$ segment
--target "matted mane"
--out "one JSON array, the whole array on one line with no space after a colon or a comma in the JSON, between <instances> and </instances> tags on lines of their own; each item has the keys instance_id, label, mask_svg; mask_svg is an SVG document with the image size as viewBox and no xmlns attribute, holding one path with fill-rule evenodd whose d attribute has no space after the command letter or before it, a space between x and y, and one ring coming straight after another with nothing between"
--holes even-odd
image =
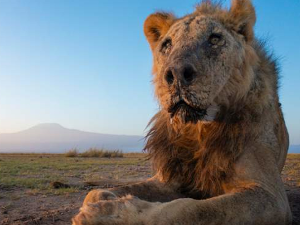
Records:
<instances>
[{"instance_id":1,"label":"matted mane","mask_svg":"<svg viewBox=\"0 0 300 225\"><path fill-rule=\"evenodd\" d=\"M223 193L222 184L232 177L234 170L234 163L241 153L243 148L255 137L255 132L251 129L247 129L257 119L256 115L247 113L247 109L241 109L236 112L224 110L225 114L219 115L217 121L208 123L199 122L196 124L177 124L176 126L170 123L170 118L166 111L159 111L150 122L151 128L147 136L147 142L145 148L153 162L154 167L165 182L175 181L182 184L182 189L193 191L201 191L204 195L215 196Z\"/></svg>"}]
</instances>

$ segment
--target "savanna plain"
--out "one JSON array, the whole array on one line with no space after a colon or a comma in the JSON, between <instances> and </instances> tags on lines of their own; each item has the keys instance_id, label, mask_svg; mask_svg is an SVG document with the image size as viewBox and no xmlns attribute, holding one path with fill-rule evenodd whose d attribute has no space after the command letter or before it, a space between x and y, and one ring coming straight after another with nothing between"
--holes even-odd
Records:
<instances>
[{"instance_id":1,"label":"savanna plain","mask_svg":"<svg viewBox=\"0 0 300 225\"><path fill-rule=\"evenodd\" d=\"M153 172L150 163L147 159L147 155L142 153L134 153L96 156L98 155L79 155L70 153L68 154L0 154L0 225L48 225L52 224L63 225L71 224L71 219L78 211L86 194L92 189L101 188L107 188L119 186L141 181L152 176ZM294 219L293 225L300 225L300 154L289 154L282 174L282 178L285 184Z\"/></svg>"}]
</instances>

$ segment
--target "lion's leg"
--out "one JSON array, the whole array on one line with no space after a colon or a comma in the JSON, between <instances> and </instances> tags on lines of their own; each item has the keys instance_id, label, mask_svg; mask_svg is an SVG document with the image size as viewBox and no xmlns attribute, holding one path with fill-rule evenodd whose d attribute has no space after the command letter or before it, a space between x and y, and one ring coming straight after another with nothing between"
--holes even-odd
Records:
<instances>
[{"instance_id":1,"label":"lion's leg","mask_svg":"<svg viewBox=\"0 0 300 225\"><path fill-rule=\"evenodd\" d=\"M162 225L166 224L171 225L179 224L184 225L188 225L192 224L197 225L217 225L222 224L239 225L243 224L252 225L291 225L291 214L287 202L282 201L282 199L277 197L265 190L259 187L240 192L227 194L217 197L205 200L183 199L178 199L167 203L163 203L157 207L153 207L147 217L143 222L147 225Z\"/></svg>"},{"instance_id":2,"label":"lion's leg","mask_svg":"<svg viewBox=\"0 0 300 225\"><path fill-rule=\"evenodd\" d=\"M119 187L113 188L106 190L101 189L93 190L89 192L84 201L83 205L86 205L88 203L94 203L100 200L111 200L128 195L128 194L150 202L165 202L180 198L185 197L184 195L179 192L178 187L174 184L166 184L161 182L154 177L142 182L138 183Z\"/></svg>"},{"instance_id":3,"label":"lion's leg","mask_svg":"<svg viewBox=\"0 0 300 225\"><path fill-rule=\"evenodd\" d=\"M74 218L73 223L75 225L87 224L96 225L126 225L136 225L140 224L149 225L192 225L223 225L227 224L234 225L289 225L291 224L291 215L286 202L260 187L253 187L239 192L226 194L206 200L197 200L189 198L183 198L164 203L152 203L128 196L114 200L104 201L100 201L94 204L89 204L81 208L81 212Z\"/></svg>"}]
</instances>

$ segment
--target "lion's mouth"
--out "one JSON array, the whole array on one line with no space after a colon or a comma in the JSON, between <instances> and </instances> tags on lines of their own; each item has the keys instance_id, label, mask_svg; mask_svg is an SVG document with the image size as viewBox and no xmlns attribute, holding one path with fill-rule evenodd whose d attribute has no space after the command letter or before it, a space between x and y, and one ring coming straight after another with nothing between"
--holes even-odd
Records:
<instances>
[{"instance_id":1,"label":"lion's mouth","mask_svg":"<svg viewBox=\"0 0 300 225\"><path fill-rule=\"evenodd\" d=\"M192 123L196 123L204 118L206 114L206 109L202 109L193 107L187 103L183 100L181 100L171 105L168 109L168 113L169 111L171 119L176 115L181 118L182 122L185 123L191 122Z\"/></svg>"}]
</instances>

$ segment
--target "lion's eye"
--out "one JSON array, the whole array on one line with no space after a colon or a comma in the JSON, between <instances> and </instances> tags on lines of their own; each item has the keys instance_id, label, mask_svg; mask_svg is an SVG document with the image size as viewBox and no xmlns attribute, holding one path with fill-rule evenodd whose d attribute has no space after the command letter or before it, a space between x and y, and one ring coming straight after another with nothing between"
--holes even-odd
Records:
<instances>
[{"instance_id":1,"label":"lion's eye","mask_svg":"<svg viewBox=\"0 0 300 225\"><path fill-rule=\"evenodd\" d=\"M211 45L214 46L220 46L224 45L225 41L224 40L220 34L211 34L208 40Z\"/></svg>"},{"instance_id":2,"label":"lion's eye","mask_svg":"<svg viewBox=\"0 0 300 225\"><path fill-rule=\"evenodd\" d=\"M161 47L160 51L164 54L168 54L172 46L172 42L171 38L166 38L168 39L165 39L161 45Z\"/></svg>"}]
</instances>

